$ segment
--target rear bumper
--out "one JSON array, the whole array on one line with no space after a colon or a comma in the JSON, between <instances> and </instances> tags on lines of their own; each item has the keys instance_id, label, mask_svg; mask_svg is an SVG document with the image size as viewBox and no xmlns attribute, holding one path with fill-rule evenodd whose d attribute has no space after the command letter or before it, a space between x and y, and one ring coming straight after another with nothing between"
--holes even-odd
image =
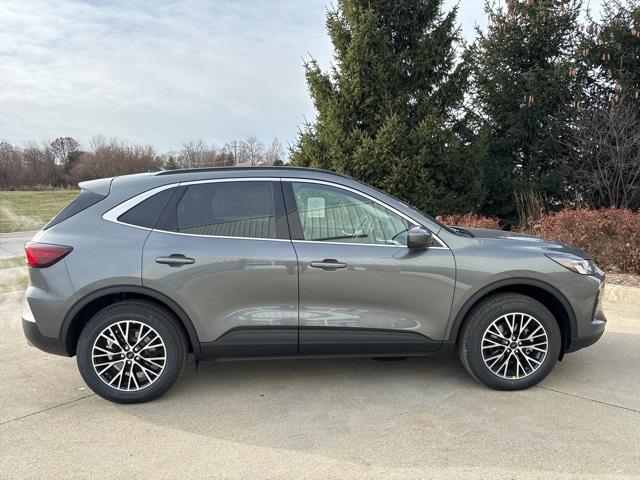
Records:
<instances>
[{"instance_id":1,"label":"rear bumper","mask_svg":"<svg viewBox=\"0 0 640 480\"><path fill-rule=\"evenodd\" d=\"M65 356L69 356L66 350L66 346L60 339L56 338L47 337L42 334L29 311L22 314L22 325L25 336L30 345L48 353Z\"/></svg>"}]
</instances>

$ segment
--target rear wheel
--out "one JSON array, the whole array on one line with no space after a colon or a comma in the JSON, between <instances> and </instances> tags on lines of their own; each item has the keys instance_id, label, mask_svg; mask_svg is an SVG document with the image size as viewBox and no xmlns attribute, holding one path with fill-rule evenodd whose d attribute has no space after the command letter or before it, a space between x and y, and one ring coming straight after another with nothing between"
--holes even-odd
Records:
<instances>
[{"instance_id":1,"label":"rear wheel","mask_svg":"<svg viewBox=\"0 0 640 480\"><path fill-rule=\"evenodd\" d=\"M83 378L89 387L97 394L109 400L120 403L138 403L155 399L167 391L178 379L186 363L187 347L185 335L171 314L162 308L152 303L138 300L130 300L117 303L109 306L99 312L90 320L81 333L77 349L77 364Z\"/></svg>"},{"instance_id":2,"label":"rear wheel","mask_svg":"<svg viewBox=\"0 0 640 480\"><path fill-rule=\"evenodd\" d=\"M463 328L459 344L459 353L462 363L470 374L480 382L492 388L502 390L516 390L528 388L536 384L546 377L553 368L559 356L561 347L561 334L556 320L546 307L532 298L519 294L500 294L488 298L480 303L471 311Z\"/></svg>"}]
</instances>

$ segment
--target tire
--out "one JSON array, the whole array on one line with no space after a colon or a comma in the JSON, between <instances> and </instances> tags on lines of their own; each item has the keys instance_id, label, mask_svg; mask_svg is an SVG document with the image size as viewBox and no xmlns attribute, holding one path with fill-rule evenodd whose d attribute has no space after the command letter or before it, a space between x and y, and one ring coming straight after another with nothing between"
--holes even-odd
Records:
<instances>
[{"instance_id":1,"label":"tire","mask_svg":"<svg viewBox=\"0 0 640 480\"><path fill-rule=\"evenodd\" d=\"M546 377L553 368L559 357L561 349L561 334L557 321L548 309L539 302L527 296L513 293L492 295L476 305L469 314L463 326L458 346L459 356L464 367L476 380L493 389L500 390L520 390L534 386ZM513 325L513 331L508 330Z\"/></svg>"},{"instance_id":2,"label":"tire","mask_svg":"<svg viewBox=\"0 0 640 480\"><path fill-rule=\"evenodd\" d=\"M157 398L169 390L178 379L183 371L187 355L187 338L172 313L153 303L141 300L128 300L113 304L96 313L89 321L81 332L77 347L77 364L82 377L91 390L105 399L118 403L143 403ZM129 342L124 342L127 335Z\"/></svg>"}]
</instances>

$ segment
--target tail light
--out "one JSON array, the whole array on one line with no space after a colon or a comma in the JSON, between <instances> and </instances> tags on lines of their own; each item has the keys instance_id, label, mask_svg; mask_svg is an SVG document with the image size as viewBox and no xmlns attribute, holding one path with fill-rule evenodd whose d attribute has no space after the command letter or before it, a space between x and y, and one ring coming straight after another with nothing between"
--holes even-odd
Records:
<instances>
[{"instance_id":1,"label":"tail light","mask_svg":"<svg viewBox=\"0 0 640 480\"><path fill-rule=\"evenodd\" d=\"M28 242L25 246L26 259L29 266L35 268L45 268L53 265L70 253L73 249L68 246L47 244L34 242Z\"/></svg>"}]
</instances>

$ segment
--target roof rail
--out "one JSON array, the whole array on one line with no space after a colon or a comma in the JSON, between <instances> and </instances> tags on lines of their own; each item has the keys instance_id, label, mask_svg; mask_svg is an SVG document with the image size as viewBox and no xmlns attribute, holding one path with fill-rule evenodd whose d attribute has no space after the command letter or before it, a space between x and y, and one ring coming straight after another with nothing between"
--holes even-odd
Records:
<instances>
[{"instance_id":1,"label":"roof rail","mask_svg":"<svg viewBox=\"0 0 640 480\"><path fill-rule=\"evenodd\" d=\"M347 176L328 170L304 167L282 166L248 166L244 167L240 166L235 166L231 167L211 167L163 170L159 171L156 175L168 175L192 173L199 173L223 171L245 171L249 170L254 171L280 171L284 170L303 171L312 171L324 173L328 173L344 177Z\"/></svg>"}]
</instances>

